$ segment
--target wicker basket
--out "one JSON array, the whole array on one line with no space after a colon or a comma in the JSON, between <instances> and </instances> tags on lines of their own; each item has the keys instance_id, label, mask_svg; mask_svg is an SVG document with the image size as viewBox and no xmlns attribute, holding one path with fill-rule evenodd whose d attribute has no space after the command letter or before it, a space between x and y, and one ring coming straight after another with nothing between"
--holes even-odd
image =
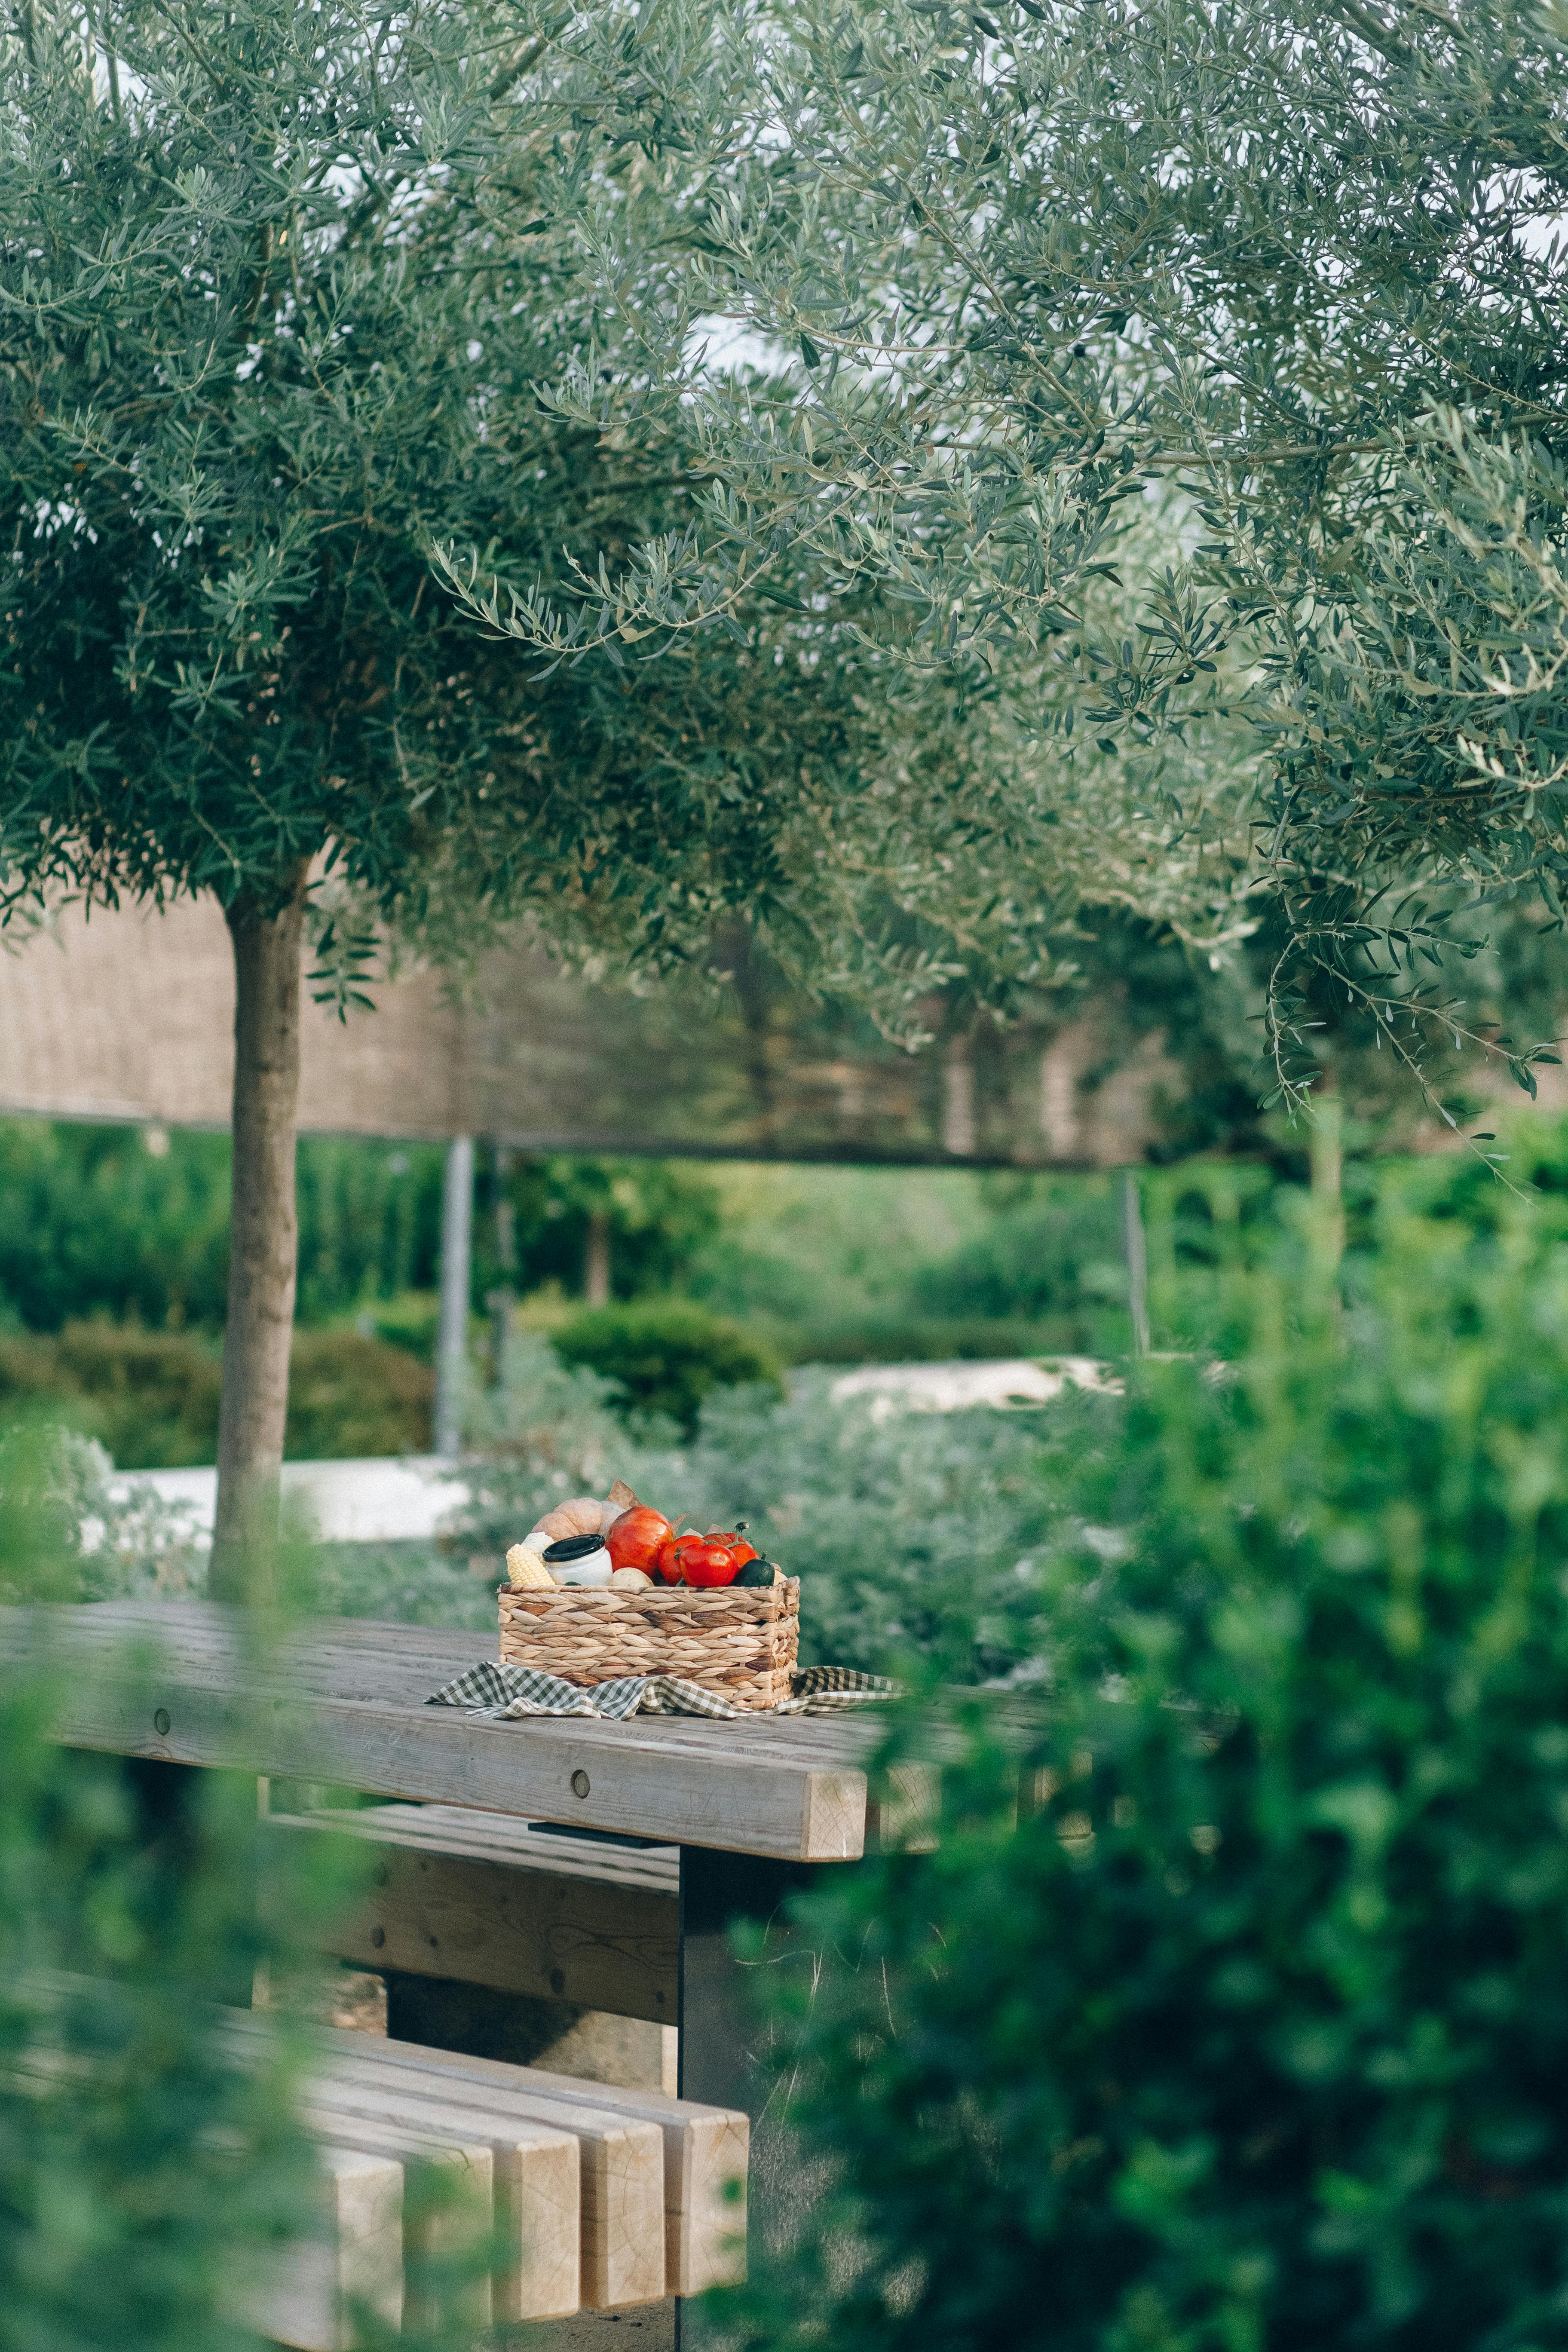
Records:
<instances>
[{"instance_id":1,"label":"wicker basket","mask_svg":"<svg viewBox=\"0 0 1568 2352\"><path fill-rule=\"evenodd\" d=\"M500 1589L500 1660L551 1674L583 1687L627 1676L679 1675L745 1708L767 1709L790 1696L798 1648L799 1580L780 1575L770 1589L659 1587L630 1591L585 1587Z\"/></svg>"}]
</instances>

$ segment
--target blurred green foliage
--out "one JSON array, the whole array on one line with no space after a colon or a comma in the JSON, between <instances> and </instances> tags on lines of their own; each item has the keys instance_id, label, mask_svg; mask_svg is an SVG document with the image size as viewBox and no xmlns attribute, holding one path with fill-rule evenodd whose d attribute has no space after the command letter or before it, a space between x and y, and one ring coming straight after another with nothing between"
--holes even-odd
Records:
<instances>
[{"instance_id":1,"label":"blurred green foliage","mask_svg":"<svg viewBox=\"0 0 1568 2352\"><path fill-rule=\"evenodd\" d=\"M257 1808L254 1779L60 1749L48 1739L57 1670L42 1646L24 1664L10 1643L0 1664L0 2346L7 2352L247 2352L258 2342L247 2319L288 2247L312 2228L311 2161L290 2112L297 2052L287 2035L253 2068L235 2065L215 2035L212 2002L248 2002L257 1966L286 1958L286 1948L258 1915L256 1895ZM90 1472L53 1433L14 1424L0 1442L0 1599L75 1599L83 1568L79 1511ZM363 1870L353 1856L287 1855L278 1917L302 1924L345 1897Z\"/></svg>"},{"instance_id":2,"label":"blurred green foliage","mask_svg":"<svg viewBox=\"0 0 1568 2352\"><path fill-rule=\"evenodd\" d=\"M91 1316L140 1323L150 1329L220 1328L226 1306L230 1146L227 1138L180 1130L15 1118L0 1120L0 1319L47 1333ZM525 1290L556 1279L571 1293L582 1287L588 1218L596 1210L606 1218L613 1292L622 1297L668 1286L719 1227L716 1193L703 1176L675 1162L491 1154L482 1169L475 1228L474 1305L503 1276ZM375 1320L408 1318L407 1294L432 1293L438 1280L443 1150L433 1144L388 1145L367 1139L306 1137L298 1144L297 1180L300 1223L299 1320L308 1325L368 1309Z\"/></svg>"},{"instance_id":3,"label":"blurred green foliage","mask_svg":"<svg viewBox=\"0 0 1568 2352\"><path fill-rule=\"evenodd\" d=\"M1038 1605L1032 1555L1055 1521L1064 1468L1098 1443L1109 1412L1105 1400L1069 1392L1047 1410L907 1412L864 1395L836 1402L827 1375L800 1376L783 1404L764 1412L744 1393L713 1398L673 1491L701 1525L747 1520L758 1549L802 1579L801 1660L899 1673L926 1665L952 1682L1005 1678L1030 1669Z\"/></svg>"},{"instance_id":4,"label":"blurred green foliage","mask_svg":"<svg viewBox=\"0 0 1568 2352\"><path fill-rule=\"evenodd\" d=\"M501 1276L502 1205L510 1203L513 1292L532 1293L524 1318L559 1335L574 1321L589 1215L605 1212L616 1301L608 1324L586 1323L567 1351L623 1382L636 1412L661 1412L689 1433L709 1378L644 1345L653 1327L694 1331L693 1306L735 1328L763 1367L1077 1353L1120 1358L1130 1346L1115 1184L1109 1178L1007 1171L800 1169L594 1161L481 1162L475 1229L475 1360L490 1364L480 1309ZM107 1444L121 1465L161 1466L213 1459L227 1142L173 1134L160 1157L140 1130L0 1122L0 1402L38 1399ZM288 1447L294 1458L418 1452L427 1447L442 1155L433 1146L391 1151L372 1142L307 1139L300 1152L303 1275ZM1155 1346L1230 1348L1224 1267L1300 1255L1310 1131L1272 1160L1199 1160L1142 1171ZM1343 1188L1348 1279L1377 1250L1384 1203L1489 1232L1513 1197L1485 1164L1464 1153L1392 1160L1368 1156L1369 1131L1351 1122ZM1505 1175L1534 1205L1533 1231L1552 1235L1568 1213L1568 1123L1531 1115L1507 1123ZM725 1381L750 1370L724 1342Z\"/></svg>"},{"instance_id":5,"label":"blurred green foliage","mask_svg":"<svg viewBox=\"0 0 1568 2352\"><path fill-rule=\"evenodd\" d=\"M225 1308L228 1244L229 1139L181 1130L13 1118L0 1121L0 1309L26 1328L47 1333L93 1316L139 1322L151 1330L221 1328ZM430 1145L396 1148L339 1139L307 1138L299 1146L298 1180L300 1227L299 1311L307 1322L435 1280L439 1245L441 1152Z\"/></svg>"},{"instance_id":6,"label":"blurred green foliage","mask_svg":"<svg viewBox=\"0 0 1568 2352\"><path fill-rule=\"evenodd\" d=\"M229 1149L226 1137L31 1119L0 1121L0 1307L15 1324L47 1332L90 1313L137 1319L153 1328L216 1325L222 1318L226 1280Z\"/></svg>"},{"instance_id":7,"label":"blurred green foliage","mask_svg":"<svg viewBox=\"0 0 1568 2352\"><path fill-rule=\"evenodd\" d=\"M314 2158L296 2119L296 2085L310 2052L303 2021L324 1998L313 1936L364 1896L374 1860L353 1838L263 1838L254 1776L62 1749L48 1738L64 1667L49 1654L46 1628L26 1655L9 1623L0 1650L0 2352L265 2352L267 2320L323 2225ZM118 1505L107 1486L101 1449L26 1420L0 1429L0 1603L93 1600L148 1589L144 1570L170 1529L149 1525L147 1506ZM401 2332L368 2309L342 2314L345 2339L373 2352L471 2352L473 2284L498 2257L487 2214L442 2212L428 2248L410 2243ZM405 2218L426 2225L464 2194L452 2175L412 2164L406 2172ZM156 1669L155 1637L94 1652L95 1673L134 1676L144 1686ZM248 1619L236 1633L249 1648L242 1685L266 1683L279 1626ZM254 1996L271 2011L274 2032L242 2051L224 2032L222 2011L250 2008ZM293 1547L281 1581L296 1599L317 1583L316 1562Z\"/></svg>"},{"instance_id":8,"label":"blurred green foliage","mask_svg":"<svg viewBox=\"0 0 1568 2352\"><path fill-rule=\"evenodd\" d=\"M797 1913L799 1966L757 1969L792 2074L799 2164L829 2191L805 2242L736 2302L737 2341L772 2352L1009 2346L1079 2352L1533 2352L1568 2343L1568 1232L1562 1215L1483 1186L1479 1218L1455 1213L1468 1177L1424 1168L1363 1207L1363 1247L1337 1269L1324 1203L1300 1205L1258 1266L1241 1244L1216 1254L1208 1301L1229 1335L1223 1369L1205 1355L1142 1366L1094 1442L1049 1459L1050 1513L1029 1574L1043 1702L960 1706L961 1766L944 1772L939 1845L823 1878Z\"/></svg>"},{"instance_id":9,"label":"blurred green foliage","mask_svg":"<svg viewBox=\"0 0 1568 2352\"><path fill-rule=\"evenodd\" d=\"M13 2351L237 2352L258 2344L245 2316L282 2250L310 2229L310 2160L289 2108L293 2054L287 2042L260 2068L241 2070L221 2052L202 2001L248 1994L249 1973L270 1942L258 1929L248 1866L256 1835L254 1786L204 1774L195 1787L171 1790L156 1776L172 1769L65 1753L47 1744L47 1689L0 1689L0 2345Z\"/></svg>"},{"instance_id":10,"label":"blurred green foliage","mask_svg":"<svg viewBox=\"0 0 1568 2352\"><path fill-rule=\"evenodd\" d=\"M718 1195L705 1171L673 1160L598 1159L556 1153L535 1159L492 1152L487 1180L492 1219L477 1226L478 1292L505 1278L524 1292L557 1283L568 1296L584 1290L591 1220L603 1222L612 1298L628 1300L668 1290L683 1278L697 1255L715 1239L721 1224Z\"/></svg>"},{"instance_id":11,"label":"blurred green foliage","mask_svg":"<svg viewBox=\"0 0 1568 2352\"><path fill-rule=\"evenodd\" d=\"M945 1257L917 1268L910 1286L914 1304L934 1316L1011 1318L1051 1329L1057 1349L1096 1354L1123 1351L1126 1342L1126 1277L1115 1180L1110 1177L992 1177L984 1186L991 1214L984 1230Z\"/></svg>"}]
</instances>

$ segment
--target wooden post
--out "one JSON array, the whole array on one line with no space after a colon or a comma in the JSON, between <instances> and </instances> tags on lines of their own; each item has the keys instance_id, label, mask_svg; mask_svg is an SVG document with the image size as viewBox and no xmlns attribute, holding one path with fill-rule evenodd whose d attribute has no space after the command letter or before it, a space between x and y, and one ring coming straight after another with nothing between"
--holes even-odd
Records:
<instances>
[{"instance_id":1,"label":"wooden post","mask_svg":"<svg viewBox=\"0 0 1568 2352\"><path fill-rule=\"evenodd\" d=\"M1315 1259L1327 1289L1337 1283L1345 1245L1342 1159L1342 1103L1331 1073L1326 1075L1310 1106L1310 1159Z\"/></svg>"},{"instance_id":2,"label":"wooden post","mask_svg":"<svg viewBox=\"0 0 1568 2352\"><path fill-rule=\"evenodd\" d=\"M489 1318L489 1373L491 1387L499 1390L504 1382L516 1286L517 1257L515 1209L507 1187L513 1156L510 1147L498 1143L492 1148L490 1169L490 1205L493 1226L493 1246L500 1280L486 1293L485 1304Z\"/></svg>"},{"instance_id":3,"label":"wooden post","mask_svg":"<svg viewBox=\"0 0 1568 2352\"><path fill-rule=\"evenodd\" d=\"M467 1371L467 1345L471 1264L471 1237L474 1151L472 1136L459 1135L448 1146L444 1177L441 1271L434 1449L438 1456L454 1460L460 1451L462 1395Z\"/></svg>"},{"instance_id":4,"label":"wooden post","mask_svg":"<svg viewBox=\"0 0 1568 2352\"><path fill-rule=\"evenodd\" d=\"M1142 1357L1150 1353L1150 1329L1148 1306L1147 1251L1136 1170L1129 1167L1121 1171L1121 1209L1123 1243L1128 1281L1128 1300L1132 1333L1133 1354Z\"/></svg>"},{"instance_id":5,"label":"wooden post","mask_svg":"<svg viewBox=\"0 0 1568 2352\"><path fill-rule=\"evenodd\" d=\"M611 1290L610 1238L608 1212L603 1208L595 1208L589 1214L585 1237L584 1290L585 1304L590 1307L602 1307L609 1303Z\"/></svg>"}]
</instances>

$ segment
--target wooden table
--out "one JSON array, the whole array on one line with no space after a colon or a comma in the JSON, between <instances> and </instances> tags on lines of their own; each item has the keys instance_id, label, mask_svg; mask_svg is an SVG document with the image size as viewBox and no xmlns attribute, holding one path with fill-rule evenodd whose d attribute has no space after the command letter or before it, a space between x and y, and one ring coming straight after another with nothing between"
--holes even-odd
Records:
<instances>
[{"instance_id":1,"label":"wooden table","mask_svg":"<svg viewBox=\"0 0 1568 2352\"><path fill-rule=\"evenodd\" d=\"M426 1703L435 1690L495 1650L495 1636L351 1620L313 1621L279 1638L242 1612L205 1602L109 1602L81 1607L0 1611L0 1659L56 1667L62 1693L54 1730L62 1743L177 1768L221 1767L393 1798L451 1805L679 1849L677 1980L681 2095L761 2115L773 2087L727 1937L742 1917L774 1923L784 1898L822 1866L857 1861L888 1826L869 1793L865 1762L879 1738L876 1716L713 1721L695 1718L531 1718L500 1725ZM779 2134L753 2133L751 2213L787 2200L788 2145ZM637 2336L637 2346L695 2339L690 2319L673 2314L668 2330ZM598 2339L579 2321L570 2343L585 2347Z\"/></svg>"}]
</instances>

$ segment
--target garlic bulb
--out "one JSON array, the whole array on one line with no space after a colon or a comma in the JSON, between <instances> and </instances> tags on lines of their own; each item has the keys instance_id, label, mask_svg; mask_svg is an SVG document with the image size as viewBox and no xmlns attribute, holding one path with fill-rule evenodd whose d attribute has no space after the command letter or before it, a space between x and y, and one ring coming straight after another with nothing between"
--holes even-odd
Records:
<instances>
[{"instance_id":1,"label":"garlic bulb","mask_svg":"<svg viewBox=\"0 0 1568 2352\"><path fill-rule=\"evenodd\" d=\"M631 1591L651 1589L654 1580L639 1569L626 1567L614 1571L610 1579L611 1589L621 1591Z\"/></svg>"}]
</instances>

